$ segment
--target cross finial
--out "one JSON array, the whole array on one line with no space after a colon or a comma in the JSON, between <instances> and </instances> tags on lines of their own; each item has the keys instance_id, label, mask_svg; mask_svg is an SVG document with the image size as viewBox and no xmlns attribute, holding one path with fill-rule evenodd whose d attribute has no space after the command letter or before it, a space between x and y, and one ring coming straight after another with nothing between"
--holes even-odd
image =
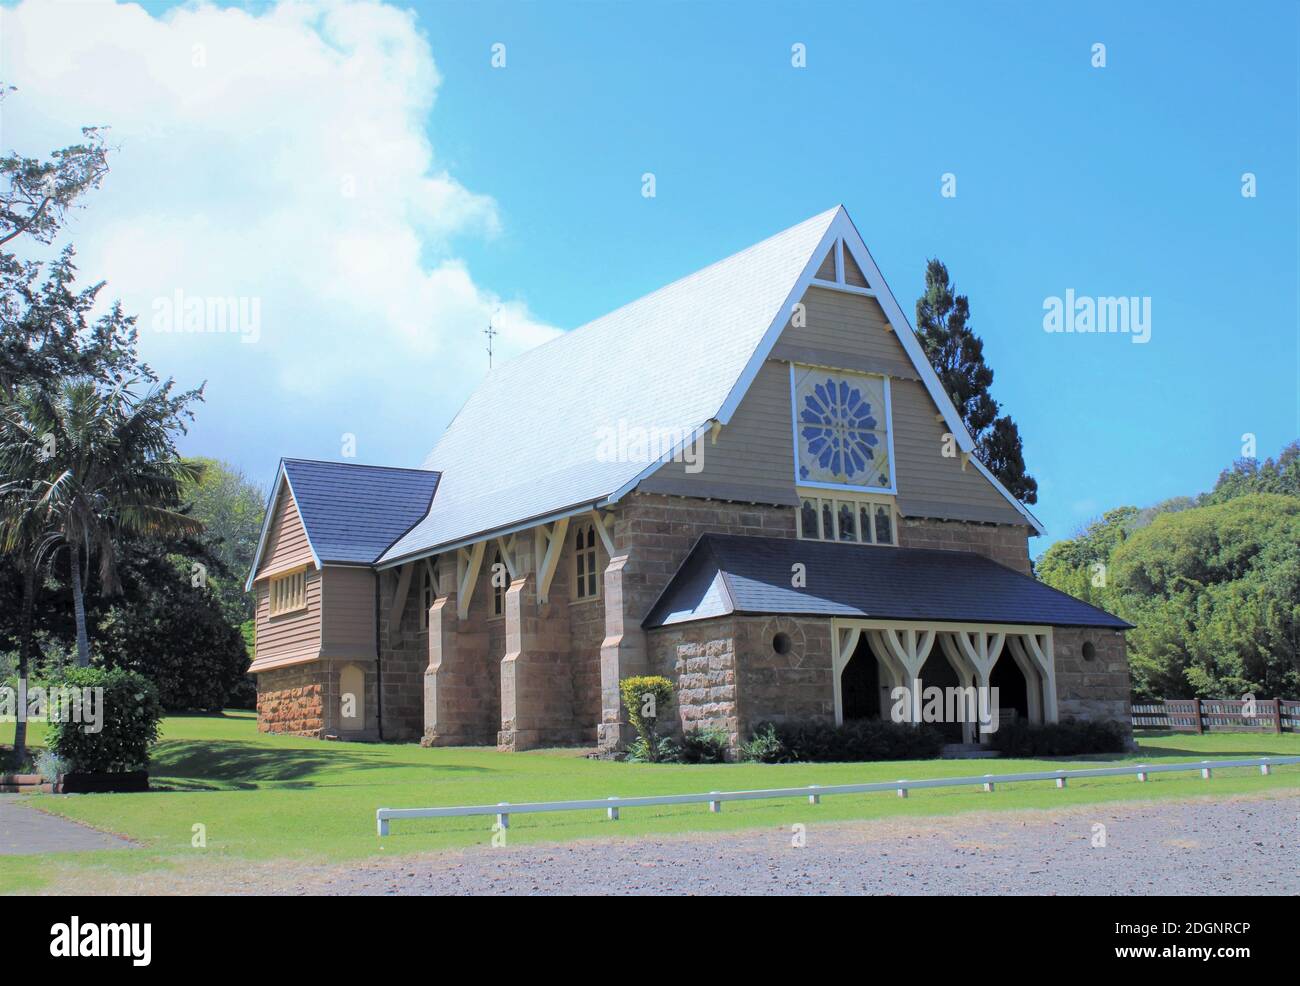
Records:
<instances>
[{"instance_id":1,"label":"cross finial","mask_svg":"<svg viewBox=\"0 0 1300 986\"><path fill-rule=\"evenodd\" d=\"M494 337L500 333L493 326L491 316L488 325L484 332L488 339L487 352L489 359L489 369L492 369L493 349L493 343ZM493 317L499 309L498 307L493 313Z\"/></svg>"}]
</instances>

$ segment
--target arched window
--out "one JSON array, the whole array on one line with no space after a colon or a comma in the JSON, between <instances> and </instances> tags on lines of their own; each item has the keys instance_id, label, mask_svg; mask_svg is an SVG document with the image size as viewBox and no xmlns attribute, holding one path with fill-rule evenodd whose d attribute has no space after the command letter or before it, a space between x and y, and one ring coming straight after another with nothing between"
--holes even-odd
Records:
<instances>
[{"instance_id":1,"label":"arched window","mask_svg":"<svg viewBox=\"0 0 1300 986\"><path fill-rule=\"evenodd\" d=\"M598 574L597 539L594 523L578 524L574 537L574 599L579 600L595 598L598 594L599 579Z\"/></svg>"},{"instance_id":2,"label":"arched window","mask_svg":"<svg viewBox=\"0 0 1300 986\"><path fill-rule=\"evenodd\" d=\"M492 585L492 616L497 617L503 616L506 591L509 585L509 576L501 553L498 548L493 555L492 562L489 568L489 578Z\"/></svg>"},{"instance_id":3,"label":"arched window","mask_svg":"<svg viewBox=\"0 0 1300 986\"><path fill-rule=\"evenodd\" d=\"M427 631L429 611L437 597L438 572L437 559L425 559L421 568L422 576L421 587L420 628Z\"/></svg>"}]
</instances>

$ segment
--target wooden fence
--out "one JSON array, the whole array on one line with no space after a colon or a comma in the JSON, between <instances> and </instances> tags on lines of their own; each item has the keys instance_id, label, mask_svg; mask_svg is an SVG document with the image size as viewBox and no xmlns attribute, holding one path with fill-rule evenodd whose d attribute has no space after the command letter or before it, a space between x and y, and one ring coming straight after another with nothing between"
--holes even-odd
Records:
<instances>
[{"instance_id":1,"label":"wooden fence","mask_svg":"<svg viewBox=\"0 0 1300 986\"><path fill-rule=\"evenodd\" d=\"M1193 733L1218 732L1253 732L1276 733L1300 731L1300 701L1280 699L1266 700L1191 700L1168 700L1155 704L1134 704L1131 711L1132 724L1135 729L1151 729Z\"/></svg>"}]
</instances>

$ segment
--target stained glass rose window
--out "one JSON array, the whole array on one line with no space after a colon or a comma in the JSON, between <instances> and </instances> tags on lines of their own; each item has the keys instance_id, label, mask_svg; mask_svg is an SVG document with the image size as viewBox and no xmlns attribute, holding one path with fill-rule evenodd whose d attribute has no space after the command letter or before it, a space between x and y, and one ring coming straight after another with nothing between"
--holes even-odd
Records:
<instances>
[{"instance_id":1,"label":"stained glass rose window","mask_svg":"<svg viewBox=\"0 0 1300 986\"><path fill-rule=\"evenodd\" d=\"M796 423L798 473L800 481L857 487L886 489L892 486L883 378L796 365L794 376L794 411Z\"/></svg>"}]
</instances>

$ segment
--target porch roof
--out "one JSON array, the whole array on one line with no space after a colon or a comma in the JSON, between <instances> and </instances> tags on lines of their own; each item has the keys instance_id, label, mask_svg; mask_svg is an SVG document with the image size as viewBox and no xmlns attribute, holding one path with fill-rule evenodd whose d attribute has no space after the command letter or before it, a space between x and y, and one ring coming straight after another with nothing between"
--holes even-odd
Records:
<instances>
[{"instance_id":1,"label":"porch roof","mask_svg":"<svg viewBox=\"0 0 1300 986\"><path fill-rule=\"evenodd\" d=\"M1095 627L1128 629L1132 624L980 555L962 551L877 547L783 538L706 534L699 539L641 625L647 629L738 613L808 615L878 619ZM797 563L805 566L806 588L794 588L791 577Z\"/></svg>"}]
</instances>

